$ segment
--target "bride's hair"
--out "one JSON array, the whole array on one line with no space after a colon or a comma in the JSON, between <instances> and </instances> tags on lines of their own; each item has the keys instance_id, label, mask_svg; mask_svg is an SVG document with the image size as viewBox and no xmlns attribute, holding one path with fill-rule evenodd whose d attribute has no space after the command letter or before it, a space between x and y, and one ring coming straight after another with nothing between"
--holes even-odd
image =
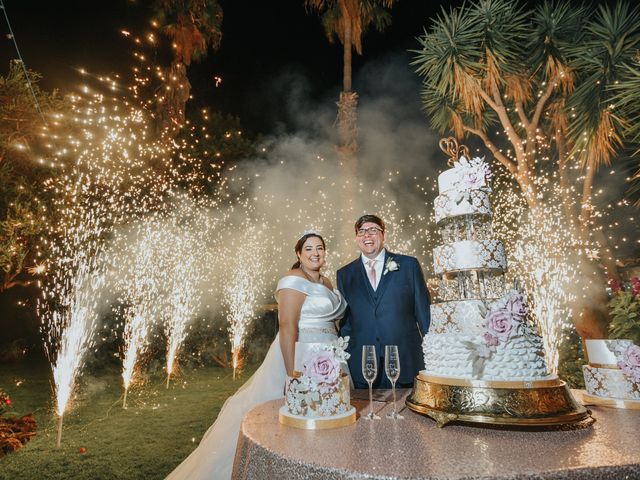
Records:
<instances>
[{"instance_id":1,"label":"bride's hair","mask_svg":"<svg viewBox=\"0 0 640 480\"><path fill-rule=\"evenodd\" d=\"M296 255L300 254L302 250L303 245L309 238L314 237L319 238L322 243L323 248L327 249L326 248L325 242L323 238L320 234L313 232L305 233L297 242L294 248ZM298 259L293 265L290 269L295 269L300 267L300 262Z\"/></svg>"}]
</instances>

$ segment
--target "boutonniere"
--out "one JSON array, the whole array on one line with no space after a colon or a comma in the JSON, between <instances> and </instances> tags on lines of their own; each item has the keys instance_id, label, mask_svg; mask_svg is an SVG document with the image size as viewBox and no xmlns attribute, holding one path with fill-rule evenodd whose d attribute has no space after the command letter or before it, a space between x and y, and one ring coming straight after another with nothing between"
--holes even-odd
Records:
<instances>
[{"instance_id":1,"label":"boutonniere","mask_svg":"<svg viewBox=\"0 0 640 480\"><path fill-rule=\"evenodd\" d=\"M391 272L399 270L399 264L395 261L393 257L391 257L386 261L385 266L383 273L383 275L385 275L389 272Z\"/></svg>"}]
</instances>

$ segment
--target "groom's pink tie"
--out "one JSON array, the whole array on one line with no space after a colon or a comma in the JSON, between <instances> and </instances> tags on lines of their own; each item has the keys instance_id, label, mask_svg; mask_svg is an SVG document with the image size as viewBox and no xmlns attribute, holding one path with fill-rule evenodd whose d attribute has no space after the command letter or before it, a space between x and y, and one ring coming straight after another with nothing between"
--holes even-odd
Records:
<instances>
[{"instance_id":1,"label":"groom's pink tie","mask_svg":"<svg viewBox=\"0 0 640 480\"><path fill-rule=\"evenodd\" d=\"M370 260L367 262L368 268L369 266L368 273L368 277L372 287L375 291L376 287L376 274L375 265L376 261L374 260Z\"/></svg>"}]
</instances>

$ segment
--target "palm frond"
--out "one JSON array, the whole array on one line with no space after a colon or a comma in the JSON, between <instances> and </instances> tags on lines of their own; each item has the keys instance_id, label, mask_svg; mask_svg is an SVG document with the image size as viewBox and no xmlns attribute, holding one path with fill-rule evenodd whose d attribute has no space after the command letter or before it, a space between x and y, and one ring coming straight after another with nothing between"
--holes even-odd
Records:
<instances>
[{"instance_id":1,"label":"palm frond","mask_svg":"<svg viewBox=\"0 0 640 480\"><path fill-rule=\"evenodd\" d=\"M481 32L481 46L483 53L481 61L486 67L486 83L500 84L504 76L516 74L522 70L523 64L528 63L528 54L525 49L527 36L531 28L529 14L518 1L510 0L479 0L469 11L470 20L475 23Z\"/></svg>"},{"instance_id":2,"label":"palm frond","mask_svg":"<svg viewBox=\"0 0 640 480\"><path fill-rule=\"evenodd\" d=\"M572 48L569 55L570 64L574 71L580 72L579 85L575 90L568 103L570 123L569 131L575 145L574 153L580 157L583 165L596 169L602 164L608 164L612 156L620 146L626 122L624 118L614 111L614 94L611 88L627 73L640 45L640 9L625 2L621 2L612 7L605 5L600 6L591 20L586 24L584 36L581 43Z\"/></svg>"},{"instance_id":3,"label":"palm frond","mask_svg":"<svg viewBox=\"0 0 640 480\"><path fill-rule=\"evenodd\" d=\"M392 7L397 0L305 0L305 6L308 11L316 11L320 16L322 25L328 40L332 43L337 39L340 43L344 44L346 22L350 27L351 43L357 54L362 54L362 37L371 26L381 32L391 24L391 14L387 9Z\"/></svg>"},{"instance_id":4,"label":"palm frond","mask_svg":"<svg viewBox=\"0 0 640 480\"><path fill-rule=\"evenodd\" d=\"M531 64L536 73L541 73L543 81L551 81L558 82L564 94L571 93L574 83L573 71L568 64L567 56L572 47L580 44L584 35L584 27L590 11L583 6L574 6L568 0L544 1L535 9L532 19L533 27L530 32L527 48L531 56Z\"/></svg>"},{"instance_id":5,"label":"palm frond","mask_svg":"<svg viewBox=\"0 0 640 480\"><path fill-rule=\"evenodd\" d=\"M223 11L217 0L158 0L155 5L155 15L163 33L173 40L176 46L176 56L184 65L189 65L192 59L198 59L205 56L208 48L218 49L222 39L222 28Z\"/></svg>"}]
</instances>

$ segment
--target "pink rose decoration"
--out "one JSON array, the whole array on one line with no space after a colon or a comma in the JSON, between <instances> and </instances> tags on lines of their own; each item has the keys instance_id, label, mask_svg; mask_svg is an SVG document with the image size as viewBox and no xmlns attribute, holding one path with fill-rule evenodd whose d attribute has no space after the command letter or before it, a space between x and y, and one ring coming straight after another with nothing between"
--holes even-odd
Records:
<instances>
[{"instance_id":1,"label":"pink rose decoration","mask_svg":"<svg viewBox=\"0 0 640 480\"><path fill-rule=\"evenodd\" d=\"M640 278L634 276L631 280L631 291L633 296L637 296L640 295Z\"/></svg>"},{"instance_id":2,"label":"pink rose decoration","mask_svg":"<svg viewBox=\"0 0 640 480\"><path fill-rule=\"evenodd\" d=\"M487 316L485 326L489 334L499 338L497 339L508 339L511 335L519 322L513 318L511 314L506 310L501 309L490 312Z\"/></svg>"},{"instance_id":3,"label":"pink rose decoration","mask_svg":"<svg viewBox=\"0 0 640 480\"><path fill-rule=\"evenodd\" d=\"M464 186L468 189L480 189L486 185L485 176L486 178L485 172L478 168L468 168L463 171L461 180Z\"/></svg>"},{"instance_id":4,"label":"pink rose decoration","mask_svg":"<svg viewBox=\"0 0 640 480\"><path fill-rule=\"evenodd\" d=\"M622 360L618 362L618 365L626 376L636 383L640 383L640 346L634 345L630 345L624 352Z\"/></svg>"},{"instance_id":5,"label":"pink rose decoration","mask_svg":"<svg viewBox=\"0 0 640 480\"><path fill-rule=\"evenodd\" d=\"M526 316L528 310L526 302L526 298L521 294L516 294L509 300L506 306L506 310L510 312L514 316L522 318Z\"/></svg>"},{"instance_id":6,"label":"pink rose decoration","mask_svg":"<svg viewBox=\"0 0 640 480\"><path fill-rule=\"evenodd\" d=\"M488 347L495 347L499 345L499 338L495 336L488 332L485 332L483 336L485 343Z\"/></svg>"},{"instance_id":7,"label":"pink rose decoration","mask_svg":"<svg viewBox=\"0 0 640 480\"><path fill-rule=\"evenodd\" d=\"M310 361L306 362L304 368L304 375L308 376L313 381L317 383L323 383L334 384L339 379L341 371L340 365L333 353L334 352L322 351L310 358Z\"/></svg>"}]
</instances>

